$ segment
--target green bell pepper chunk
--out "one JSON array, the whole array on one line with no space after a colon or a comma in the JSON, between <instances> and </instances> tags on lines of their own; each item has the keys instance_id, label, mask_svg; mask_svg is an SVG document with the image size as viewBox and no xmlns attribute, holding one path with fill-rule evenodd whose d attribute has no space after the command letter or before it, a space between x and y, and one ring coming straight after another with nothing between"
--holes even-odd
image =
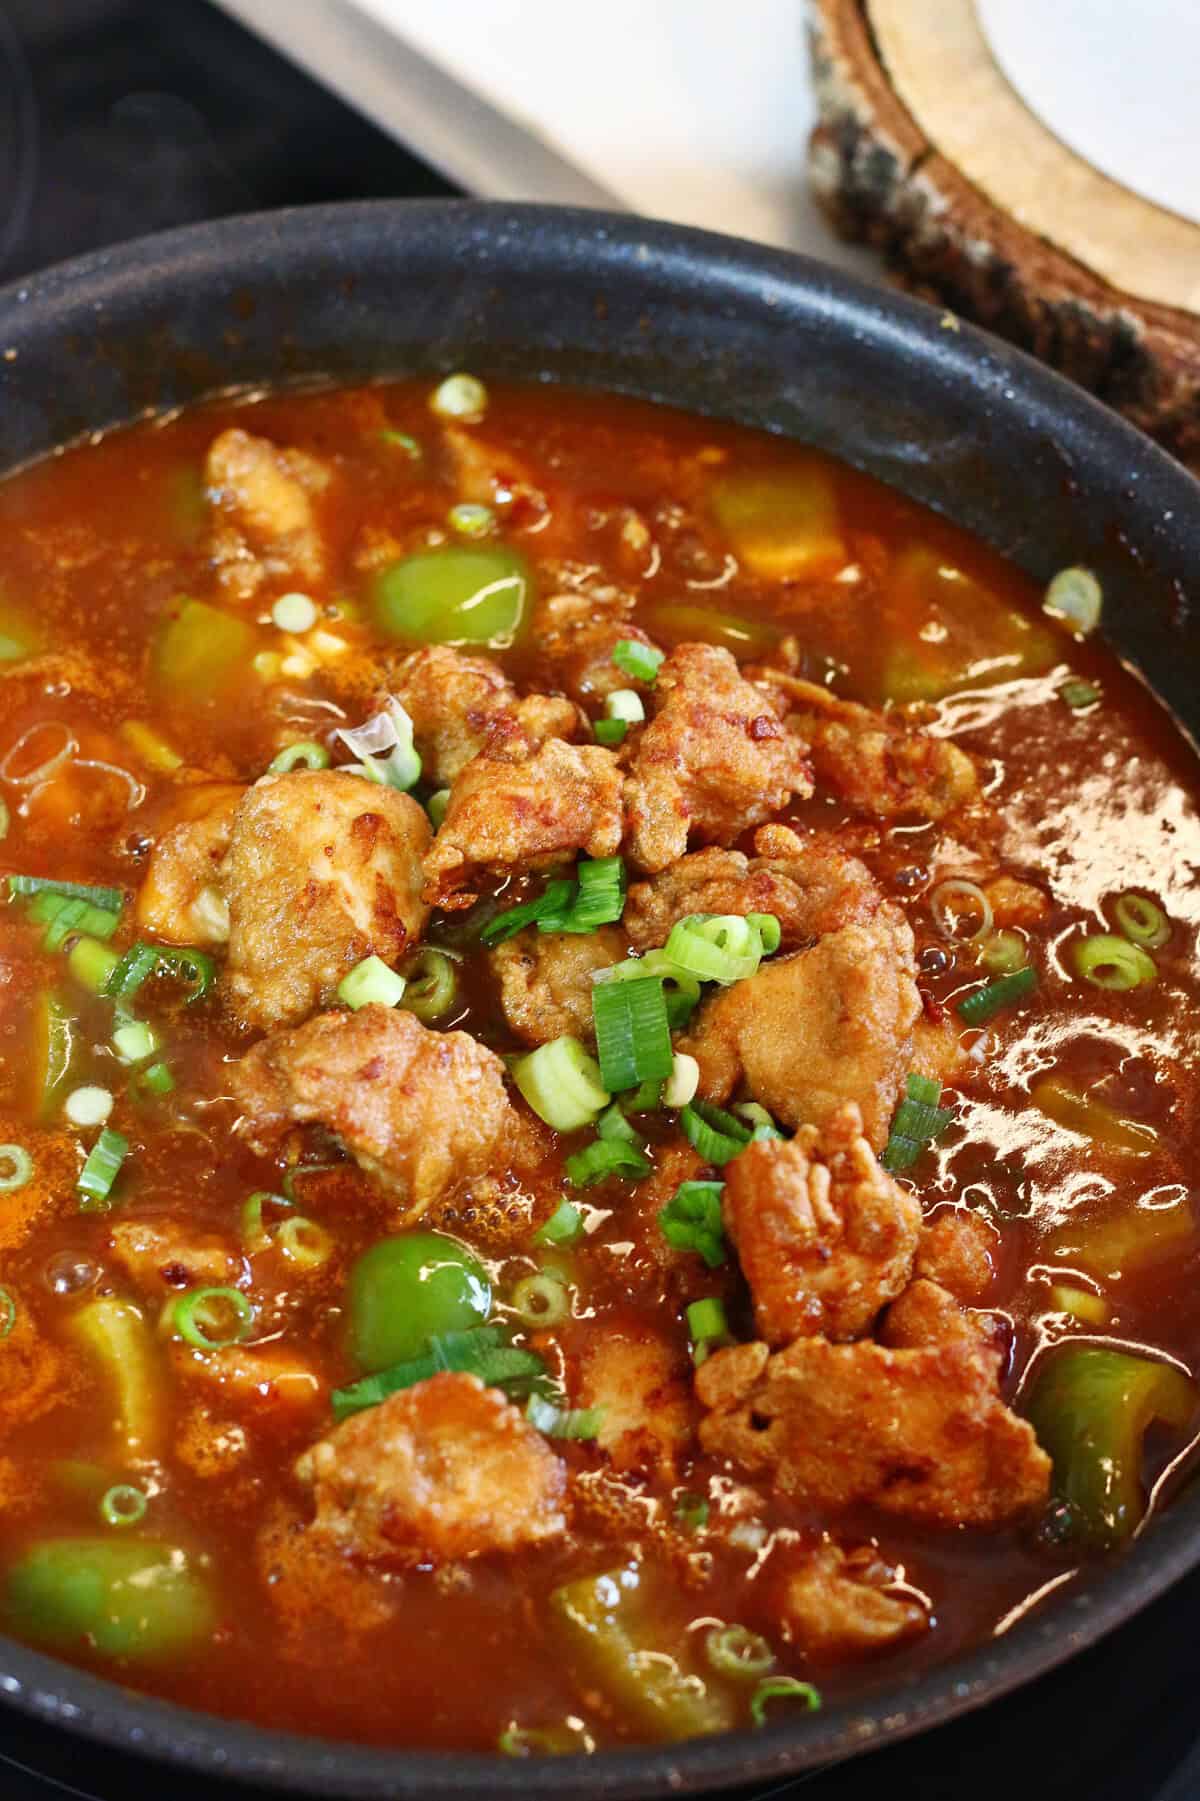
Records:
<instances>
[{"instance_id":1,"label":"green bell pepper chunk","mask_svg":"<svg viewBox=\"0 0 1200 1801\"><path fill-rule=\"evenodd\" d=\"M419 1231L384 1239L359 1256L351 1271L348 1294L349 1321L348 1350L359 1368L369 1374L422 1355L431 1336L464 1330L485 1323L491 1308L491 1283L484 1265L458 1240L437 1232Z\"/></svg>"},{"instance_id":2,"label":"green bell pepper chunk","mask_svg":"<svg viewBox=\"0 0 1200 1801\"><path fill-rule=\"evenodd\" d=\"M451 544L416 553L385 568L375 580L371 599L379 628L393 636L419 642L486 645L497 650L511 645L520 634L533 600L533 579L527 564L517 552L502 544L476 545Z\"/></svg>"},{"instance_id":3,"label":"green bell pepper chunk","mask_svg":"<svg viewBox=\"0 0 1200 1801\"><path fill-rule=\"evenodd\" d=\"M212 1631L217 1616L209 1590L183 1551L142 1540L118 1542L95 1535L49 1539L32 1547L9 1569L4 1586L3 1615L6 1629L25 1640L61 1650L78 1650L85 1642L102 1656L148 1662L181 1654Z\"/></svg>"},{"instance_id":4,"label":"green bell pepper chunk","mask_svg":"<svg viewBox=\"0 0 1200 1801\"><path fill-rule=\"evenodd\" d=\"M648 1738L671 1741L729 1730L736 1722L734 1699L690 1666L687 1654L662 1649L662 1631L648 1597L641 1592L643 1572L635 1565L573 1581L550 1594L552 1626L584 1685L598 1688Z\"/></svg>"},{"instance_id":5,"label":"green bell pepper chunk","mask_svg":"<svg viewBox=\"0 0 1200 1801\"><path fill-rule=\"evenodd\" d=\"M1108 1548L1129 1537L1143 1515L1145 1503L1141 1482L1142 1448L1145 1431L1156 1420L1180 1430L1189 1422L1197 1403L1197 1387L1183 1372L1170 1364L1100 1346L1085 1345L1060 1349L1049 1356L1036 1378L1026 1411L1040 1444L1054 1460L1053 1491L1066 1508L1066 1529L1072 1537L1097 1548Z\"/></svg>"},{"instance_id":6,"label":"green bell pepper chunk","mask_svg":"<svg viewBox=\"0 0 1200 1801\"><path fill-rule=\"evenodd\" d=\"M159 687L173 697L200 703L226 690L250 670L256 639L255 628L246 620L200 601L182 597L176 604L178 609L160 630L153 651L154 676Z\"/></svg>"}]
</instances>

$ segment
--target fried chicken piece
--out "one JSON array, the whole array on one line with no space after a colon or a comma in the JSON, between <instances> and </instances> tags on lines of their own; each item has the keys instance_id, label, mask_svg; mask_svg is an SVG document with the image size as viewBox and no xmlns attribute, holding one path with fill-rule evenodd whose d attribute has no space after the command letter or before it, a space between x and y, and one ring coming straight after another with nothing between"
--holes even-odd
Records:
<instances>
[{"instance_id":1,"label":"fried chicken piece","mask_svg":"<svg viewBox=\"0 0 1200 1801\"><path fill-rule=\"evenodd\" d=\"M139 930L170 944L202 945L227 942L229 932L228 908L219 885L220 866L228 851L236 812L248 789L242 784L204 783L178 790L171 807L172 822L154 845L136 901L136 919Z\"/></svg>"},{"instance_id":2,"label":"fried chicken piece","mask_svg":"<svg viewBox=\"0 0 1200 1801\"><path fill-rule=\"evenodd\" d=\"M760 688L745 680L729 651L705 644L682 644L662 664L652 694L654 717L640 734L632 755L625 790L628 856L637 867L652 875L683 857L690 840L727 845L795 798L812 793L811 769L801 741L783 728L778 712Z\"/></svg>"},{"instance_id":3,"label":"fried chicken piece","mask_svg":"<svg viewBox=\"0 0 1200 1801\"><path fill-rule=\"evenodd\" d=\"M868 1503L890 1513L935 1525L999 1526L1023 1517L1044 1501L1049 1491L1050 1460L1037 1444L1031 1427L1012 1413L998 1396L996 1355L966 1339L909 1349L892 1349L868 1340L842 1346L807 1337L770 1356L766 1344L743 1345L712 1354L696 1373L697 1395L708 1411L698 1431L705 1452L727 1458L741 1471L769 1479L782 1493L814 1507L835 1510Z\"/></svg>"},{"instance_id":4,"label":"fried chicken piece","mask_svg":"<svg viewBox=\"0 0 1200 1801\"><path fill-rule=\"evenodd\" d=\"M205 464L205 480L214 508L212 555L222 585L237 598L250 598L264 582L320 586L326 572L326 554L312 501L330 485L331 472L319 459L299 450L284 448L235 426L224 431L210 445Z\"/></svg>"},{"instance_id":5,"label":"fried chicken piece","mask_svg":"<svg viewBox=\"0 0 1200 1801\"><path fill-rule=\"evenodd\" d=\"M616 1469L649 1471L670 1479L678 1456L694 1430L695 1414L687 1360L665 1335L640 1322L626 1326L608 1322L587 1346L579 1367L578 1406L603 1409L596 1442Z\"/></svg>"},{"instance_id":6,"label":"fried chicken piece","mask_svg":"<svg viewBox=\"0 0 1200 1801\"><path fill-rule=\"evenodd\" d=\"M277 1032L258 1043L229 1073L230 1092L244 1111L236 1130L257 1149L269 1153L292 1125L317 1121L337 1134L354 1157L395 1199L394 1225L413 1222L441 1197L495 1171L536 1162L540 1142L533 1125L509 1102L502 1061L464 1032L439 1032L424 1027L411 1013L370 1004L353 1013L327 1012L292 1030Z\"/></svg>"},{"instance_id":7,"label":"fried chicken piece","mask_svg":"<svg viewBox=\"0 0 1200 1801\"><path fill-rule=\"evenodd\" d=\"M921 1223L920 1205L878 1163L863 1135L860 1110L850 1102L829 1117L823 1128L802 1126L795 1139L754 1141L728 1165L722 1204L725 1225L752 1293L757 1331L770 1345L782 1345L798 1337L818 1334L832 1340L853 1339L866 1331L883 1305L901 1293L909 1281Z\"/></svg>"},{"instance_id":8,"label":"fried chicken piece","mask_svg":"<svg viewBox=\"0 0 1200 1801\"><path fill-rule=\"evenodd\" d=\"M743 1077L751 1095L787 1126L824 1125L845 1101L854 1101L862 1113L864 1135L877 1152L884 1146L902 1080L912 1066L913 1027L922 1009L916 985L912 932L898 908L884 903L872 919L829 934L811 948L764 964L753 977L721 990L704 1003L677 1048L694 1056L700 1064L700 1093L710 1101L725 1102Z\"/></svg>"},{"instance_id":9,"label":"fried chicken piece","mask_svg":"<svg viewBox=\"0 0 1200 1801\"><path fill-rule=\"evenodd\" d=\"M312 1487L317 1515L310 1531L333 1540L352 1556L406 1567L506 1552L555 1539L565 1531L566 1468L519 1410L497 1390L487 1389L473 1374L440 1373L349 1418L302 1455L295 1468L299 1479Z\"/></svg>"},{"instance_id":10,"label":"fried chicken piece","mask_svg":"<svg viewBox=\"0 0 1200 1801\"><path fill-rule=\"evenodd\" d=\"M825 688L775 669L760 667L746 673L778 701L791 703L786 723L809 747L818 783L831 789L858 811L883 817L912 813L936 822L979 798L978 772L971 757L947 739L937 737L896 713L883 713L833 695Z\"/></svg>"},{"instance_id":11,"label":"fried chicken piece","mask_svg":"<svg viewBox=\"0 0 1200 1801\"><path fill-rule=\"evenodd\" d=\"M286 1430L327 1402L327 1385L314 1368L291 1345L276 1343L250 1346L233 1345L214 1351L199 1351L181 1343L172 1346L172 1362L178 1381L213 1391L224 1409L259 1424L275 1424Z\"/></svg>"},{"instance_id":12,"label":"fried chicken piece","mask_svg":"<svg viewBox=\"0 0 1200 1801\"><path fill-rule=\"evenodd\" d=\"M917 1250L914 1274L937 1283L963 1303L974 1303L985 1299L995 1279L995 1256L999 1248L999 1235L995 1227L980 1214L964 1206L949 1205L939 1207L930 1214L923 1225Z\"/></svg>"},{"instance_id":13,"label":"fried chicken piece","mask_svg":"<svg viewBox=\"0 0 1200 1801\"><path fill-rule=\"evenodd\" d=\"M888 1650L902 1640L929 1628L927 1611L913 1597L887 1592L886 1584L894 1580L894 1573L871 1546L849 1554L833 1541L828 1540L796 1561L789 1558L777 1574L768 1569L767 1578L773 1616L779 1620L786 1638L814 1659L840 1659Z\"/></svg>"},{"instance_id":14,"label":"fried chicken piece","mask_svg":"<svg viewBox=\"0 0 1200 1801\"><path fill-rule=\"evenodd\" d=\"M500 986L501 1005L510 1030L525 1043L539 1046L567 1033L585 1041L593 1038L592 975L623 960L627 944L620 929L606 925L589 934L543 934L531 926L489 951L489 961Z\"/></svg>"},{"instance_id":15,"label":"fried chicken piece","mask_svg":"<svg viewBox=\"0 0 1200 1801\"><path fill-rule=\"evenodd\" d=\"M421 937L429 910L421 898L422 859L432 836L426 813L411 797L344 771L326 769L265 776L250 790L235 814L229 851L219 870L220 885L229 905L229 955L222 982L232 1010L244 1024L263 1031L299 1020L330 998L343 976L368 954L392 963Z\"/></svg>"},{"instance_id":16,"label":"fried chicken piece","mask_svg":"<svg viewBox=\"0 0 1200 1801\"><path fill-rule=\"evenodd\" d=\"M613 854L619 847L622 829L620 773L613 754L596 745L575 746L552 737L536 749L523 731L516 727L511 734L494 736L485 751L467 764L452 787L445 817L425 861L425 899L447 910L469 906L476 897L470 886L478 872L504 873L549 867L582 851L592 858Z\"/></svg>"},{"instance_id":17,"label":"fried chicken piece","mask_svg":"<svg viewBox=\"0 0 1200 1801\"><path fill-rule=\"evenodd\" d=\"M154 1220L123 1216L114 1223L109 1234L110 1255L140 1291L160 1299L190 1287L234 1285L242 1272L242 1261L218 1235L190 1230L184 1222L168 1215Z\"/></svg>"},{"instance_id":18,"label":"fried chicken piece","mask_svg":"<svg viewBox=\"0 0 1200 1801\"><path fill-rule=\"evenodd\" d=\"M623 922L634 948L642 950L663 945L675 923L692 914L745 915L752 913L772 914L780 921L782 950L792 949L846 925L868 920L882 904L882 892L864 864L841 849L832 834L814 833L805 837L785 825L766 824L755 833L755 857L714 847L688 854L651 878L630 886Z\"/></svg>"},{"instance_id":19,"label":"fried chicken piece","mask_svg":"<svg viewBox=\"0 0 1200 1801\"><path fill-rule=\"evenodd\" d=\"M1007 1340L1007 1329L994 1315L964 1308L948 1290L925 1277L913 1281L887 1310L878 1333L880 1342L894 1349L912 1349L958 1343L975 1347L994 1358L997 1374L1002 1369Z\"/></svg>"},{"instance_id":20,"label":"fried chicken piece","mask_svg":"<svg viewBox=\"0 0 1200 1801\"><path fill-rule=\"evenodd\" d=\"M416 747L421 757L425 778L439 786L450 786L466 766L487 744L491 727L502 713L516 718L536 749L547 737L572 738L578 726L578 709L564 697L535 694L519 698L513 685L491 657L466 654L449 646L432 644L412 652L387 673L386 688L412 719Z\"/></svg>"},{"instance_id":21,"label":"fried chicken piece","mask_svg":"<svg viewBox=\"0 0 1200 1801\"><path fill-rule=\"evenodd\" d=\"M533 618L533 636L556 681L569 695L580 701L600 701L619 688L645 688L612 661L613 650L624 639L654 647L647 633L631 621L636 597L624 590L593 579L589 573L568 568L561 572L579 584L552 593L540 602Z\"/></svg>"}]
</instances>

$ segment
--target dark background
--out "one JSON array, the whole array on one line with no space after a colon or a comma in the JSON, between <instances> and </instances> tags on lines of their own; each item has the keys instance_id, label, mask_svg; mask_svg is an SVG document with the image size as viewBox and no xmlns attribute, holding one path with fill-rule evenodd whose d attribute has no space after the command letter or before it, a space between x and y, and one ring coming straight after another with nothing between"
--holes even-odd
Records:
<instances>
[{"instance_id":1,"label":"dark background","mask_svg":"<svg viewBox=\"0 0 1200 1801\"><path fill-rule=\"evenodd\" d=\"M77 253L152 230L240 211L349 198L453 195L452 186L203 0L0 0L0 281ZM1024 1693L905 1745L758 1795L832 1801L1044 1801L1200 1801L1200 1708L1196 1696L1200 1618L1199 1574L1097 1648ZM236 1793L71 1743L0 1711L0 1801L52 1801L66 1793L98 1801L225 1801Z\"/></svg>"}]
</instances>

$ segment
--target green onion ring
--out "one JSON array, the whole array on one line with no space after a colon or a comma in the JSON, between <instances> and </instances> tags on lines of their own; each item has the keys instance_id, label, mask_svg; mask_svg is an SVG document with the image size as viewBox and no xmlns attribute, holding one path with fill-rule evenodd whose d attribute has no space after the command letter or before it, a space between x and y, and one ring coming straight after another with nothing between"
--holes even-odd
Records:
<instances>
[{"instance_id":1,"label":"green onion ring","mask_svg":"<svg viewBox=\"0 0 1200 1801\"><path fill-rule=\"evenodd\" d=\"M510 1304L521 1323L532 1328L554 1327L562 1323L570 1316L570 1298L566 1285L557 1277L547 1272L538 1272L522 1279L513 1289Z\"/></svg>"},{"instance_id":2,"label":"green onion ring","mask_svg":"<svg viewBox=\"0 0 1200 1801\"><path fill-rule=\"evenodd\" d=\"M421 949L405 970L406 986L401 1005L423 1022L439 1018L449 1011L456 998L458 983L455 955L439 948L427 946Z\"/></svg>"},{"instance_id":3,"label":"green onion ring","mask_svg":"<svg viewBox=\"0 0 1200 1801\"><path fill-rule=\"evenodd\" d=\"M765 1638L741 1624L732 1624L712 1627L705 1636L704 1647L708 1662L717 1674L734 1679L753 1682L766 1675L775 1664L775 1654Z\"/></svg>"},{"instance_id":4,"label":"green onion ring","mask_svg":"<svg viewBox=\"0 0 1200 1801\"><path fill-rule=\"evenodd\" d=\"M137 1524L144 1518L148 1507L147 1495L140 1489L130 1484L119 1484L110 1488L102 1497L99 1508L102 1519L113 1528L126 1528Z\"/></svg>"},{"instance_id":5,"label":"green onion ring","mask_svg":"<svg viewBox=\"0 0 1200 1801\"><path fill-rule=\"evenodd\" d=\"M1128 892L1119 896L1113 904L1113 913L1119 930L1124 937L1147 950L1161 948L1169 940L1171 928L1166 914L1153 902L1138 893Z\"/></svg>"},{"instance_id":6,"label":"green onion ring","mask_svg":"<svg viewBox=\"0 0 1200 1801\"><path fill-rule=\"evenodd\" d=\"M12 1331L17 1319L17 1305L10 1291L5 1287L0 1287L0 1340L5 1339Z\"/></svg>"},{"instance_id":7,"label":"green onion ring","mask_svg":"<svg viewBox=\"0 0 1200 1801\"><path fill-rule=\"evenodd\" d=\"M201 1350L218 1350L243 1341L250 1332L254 1317L253 1308L247 1297L238 1290L227 1286L215 1286L188 1291L176 1300L173 1310L173 1322L181 1337L189 1344ZM225 1335L219 1335L219 1312L214 1319L214 1310L222 1306L232 1312L231 1330Z\"/></svg>"},{"instance_id":8,"label":"green onion ring","mask_svg":"<svg viewBox=\"0 0 1200 1801\"><path fill-rule=\"evenodd\" d=\"M750 1713L755 1727L765 1726L767 1704L774 1698L792 1698L805 1701L807 1711L817 1711L822 1705L820 1693L813 1685L789 1676L768 1677L760 1682L750 1702Z\"/></svg>"},{"instance_id":9,"label":"green onion ring","mask_svg":"<svg viewBox=\"0 0 1200 1801\"><path fill-rule=\"evenodd\" d=\"M1154 982L1157 977L1157 966L1145 950L1125 938L1110 934L1091 934L1072 945L1072 959L1077 973L1096 987L1117 992L1129 991Z\"/></svg>"},{"instance_id":10,"label":"green onion ring","mask_svg":"<svg viewBox=\"0 0 1200 1801\"><path fill-rule=\"evenodd\" d=\"M283 1255L300 1268L318 1268L328 1261L333 1252L334 1242L330 1234L317 1222L303 1215L294 1215L284 1220L276 1229L275 1240Z\"/></svg>"},{"instance_id":11,"label":"green onion ring","mask_svg":"<svg viewBox=\"0 0 1200 1801\"><path fill-rule=\"evenodd\" d=\"M21 1145L9 1143L0 1145L0 1166L9 1165L7 1170L0 1169L0 1192L13 1192L27 1185L34 1173L34 1163L29 1153Z\"/></svg>"}]
</instances>

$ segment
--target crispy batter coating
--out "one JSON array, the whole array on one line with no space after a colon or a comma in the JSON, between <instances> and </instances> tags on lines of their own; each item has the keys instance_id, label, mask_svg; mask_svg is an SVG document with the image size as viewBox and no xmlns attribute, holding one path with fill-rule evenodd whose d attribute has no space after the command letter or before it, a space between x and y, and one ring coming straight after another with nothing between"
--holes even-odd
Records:
<instances>
[{"instance_id":1,"label":"crispy batter coating","mask_svg":"<svg viewBox=\"0 0 1200 1801\"><path fill-rule=\"evenodd\" d=\"M722 1212L753 1298L757 1331L770 1345L782 1345L797 1337L818 1334L833 1340L853 1339L866 1331L883 1305L900 1294L909 1280L921 1222L919 1202L880 1167L862 1132L861 1113L852 1102L833 1113L822 1128L803 1126L793 1141L755 1141L727 1166Z\"/></svg>"},{"instance_id":2,"label":"crispy batter coating","mask_svg":"<svg viewBox=\"0 0 1200 1801\"><path fill-rule=\"evenodd\" d=\"M168 943L202 945L225 942L228 937L228 910L219 885L220 866L229 849L235 814L248 789L242 784L204 783L180 789L173 798L171 821L154 846L135 905L138 929Z\"/></svg>"},{"instance_id":3,"label":"crispy batter coating","mask_svg":"<svg viewBox=\"0 0 1200 1801\"><path fill-rule=\"evenodd\" d=\"M259 1424L272 1423L286 1429L327 1403L326 1382L294 1347L285 1343L254 1345L233 1345L214 1351L199 1351L181 1343L172 1346L172 1361L178 1381L212 1391L224 1409Z\"/></svg>"},{"instance_id":4,"label":"crispy batter coating","mask_svg":"<svg viewBox=\"0 0 1200 1801\"><path fill-rule=\"evenodd\" d=\"M879 712L833 695L827 688L764 666L751 672L764 689L790 705L787 724L809 746L818 784L832 790L858 811L887 818L907 813L938 821L979 798L978 770L970 756L945 738L936 737L900 714Z\"/></svg>"},{"instance_id":5,"label":"crispy batter coating","mask_svg":"<svg viewBox=\"0 0 1200 1801\"><path fill-rule=\"evenodd\" d=\"M581 572L575 577L582 585L552 593L540 602L534 616L533 632L541 652L565 691L579 701L599 701L618 689L644 687L613 663L612 653L621 640L631 640L651 646L652 639L630 619L635 604L634 595L614 586L588 579Z\"/></svg>"},{"instance_id":6,"label":"crispy batter coating","mask_svg":"<svg viewBox=\"0 0 1200 1801\"><path fill-rule=\"evenodd\" d=\"M470 760L485 748L491 728L501 713L516 717L535 747L549 737L572 738L580 720L577 708L564 697L532 694L519 699L513 685L493 659L480 655L470 655L444 645L427 645L411 653L388 673L386 688L410 715L425 777L438 786L450 786Z\"/></svg>"},{"instance_id":7,"label":"crispy batter coating","mask_svg":"<svg viewBox=\"0 0 1200 1801\"><path fill-rule=\"evenodd\" d=\"M995 1278L995 1257L1001 1244L996 1227L982 1215L964 1206L948 1205L938 1208L929 1215L922 1229L918 1246L914 1274L940 1284L963 1303L976 1303L986 1298Z\"/></svg>"},{"instance_id":8,"label":"crispy batter coating","mask_svg":"<svg viewBox=\"0 0 1200 1801\"><path fill-rule=\"evenodd\" d=\"M319 459L299 450L283 448L234 426L221 433L210 446L205 463L205 482L214 506L212 553L222 585L238 598L250 598L264 582L319 585L325 576L326 556L312 500L330 484L330 471Z\"/></svg>"},{"instance_id":9,"label":"crispy batter coating","mask_svg":"<svg viewBox=\"0 0 1200 1801\"><path fill-rule=\"evenodd\" d=\"M393 963L421 936L429 911L421 898L422 858L432 837L427 815L411 797L342 771L318 770L263 777L248 793L235 815L229 852L219 871L230 914L229 953L223 981L230 1006L242 1022L261 1031L300 1020L331 996L341 978L368 954Z\"/></svg>"},{"instance_id":10,"label":"crispy batter coating","mask_svg":"<svg viewBox=\"0 0 1200 1801\"><path fill-rule=\"evenodd\" d=\"M792 949L846 925L870 919L882 902L882 892L864 864L841 849L832 834L814 833L805 837L785 825L766 824L755 833L755 857L715 847L690 853L649 879L630 886L623 923L635 948L645 949L664 945L674 924L688 915L771 913L780 921L783 950Z\"/></svg>"},{"instance_id":11,"label":"crispy batter coating","mask_svg":"<svg viewBox=\"0 0 1200 1801\"><path fill-rule=\"evenodd\" d=\"M234 1284L242 1272L242 1261L218 1235L189 1229L186 1222L169 1214L156 1219L123 1216L114 1222L109 1235L109 1255L141 1292L159 1298L196 1286L222 1286Z\"/></svg>"},{"instance_id":12,"label":"crispy batter coating","mask_svg":"<svg viewBox=\"0 0 1200 1801\"><path fill-rule=\"evenodd\" d=\"M581 851L594 858L613 854L620 845L622 827L620 774L613 754L596 745L575 746L552 737L536 748L519 728L505 738L494 737L485 751L467 764L452 787L445 819L425 860L425 899L444 908L462 908L476 897L469 887L477 871L504 873L549 867Z\"/></svg>"},{"instance_id":13,"label":"crispy batter coating","mask_svg":"<svg viewBox=\"0 0 1200 1801\"><path fill-rule=\"evenodd\" d=\"M701 1094L723 1103L743 1078L750 1094L786 1126L822 1125L848 1100L861 1110L865 1136L877 1152L885 1143L901 1082L911 1066L913 1028L922 1008L915 981L913 934L899 909L884 903L872 919L829 934L811 948L764 964L754 976L719 992L703 1003L689 1034L677 1047L698 1058Z\"/></svg>"},{"instance_id":14,"label":"crispy batter coating","mask_svg":"<svg viewBox=\"0 0 1200 1801\"><path fill-rule=\"evenodd\" d=\"M814 1659L832 1659L866 1655L887 1650L903 1640L929 1628L929 1616L913 1597L887 1591L886 1584L895 1580L894 1573L871 1547L849 1553L828 1539L819 1546L796 1561L789 1560L770 1585L775 1616L782 1626L785 1637Z\"/></svg>"},{"instance_id":15,"label":"crispy batter coating","mask_svg":"<svg viewBox=\"0 0 1200 1801\"><path fill-rule=\"evenodd\" d=\"M960 1341L897 1351L868 1340L842 1346L807 1337L770 1356L765 1345L744 1345L713 1354L697 1372L697 1394L709 1411L700 1426L700 1444L709 1454L725 1457L748 1474L766 1476L783 1493L809 1505L836 1510L867 1503L900 1516L937 1525L998 1526L1020 1518L1046 1500L1051 1466L1030 1428L1004 1405L997 1391L997 1358L977 1344Z\"/></svg>"},{"instance_id":16,"label":"crispy batter coating","mask_svg":"<svg viewBox=\"0 0 1200 1801\"><path fill-rule=\"evenodd\" d=\"M633 751L625 793L628 853L634 865L652 875L683 857L690 840L729 845L747 828L765 821L794 796L803 798L812 793L811 768L800 739L783 728L778 712L763 690L746 681L729 651L705 644L682 644L662 664L652 694L654 717L641 732Z\"/></svg>"},{"instance_id":17,"label":"crispy batter coating","mask_svg":"<svg viewBox=\"0 0 1200 1801\"><path fill-rule=\"evenodd\" d=\"M501 1003L507 1024L516 1036L529 1045L539 1045L566 1033L588 1041L593 1036L592 975L623 960L627 941L618 927L606 926L588 934L543 934L529 927L489 952L491 968L499 983Z\"/></svg>"},{"instance_id":18,"label":"crispy batter coating","mask_svg":"<svg viewBox=\"0 0 1200 1801\"><path fill-rule=\"evenodd\" d=\"M351 1417L302 1455L296 1475L313 1488L317 1516L311 1531L332 1539L356 1557L402 1565L447 1561L509 1551L555 1538L564 1532L565 1467L518 1409L472 1374L440 1373Z\"/></svg>"},{"instance_id":19,"label":"crispy batter coating","mask_svg":"<svg viewBox=\"0 0 1200 1801\"><path fill-rule=\"evenodd\" d=\"M993 1315L963 1308L949 1290L926 1278L914 1280L887 1310L879 1332L880 1342L894 1349L909 1349L958 1343L977 1348L994 1359L997 1372L1001 1369L1007 1338L1006 1329Z\"/></svg>"},{"instance_id":20,"label":"crispy batter coating","mask_svg":"<svg viewBox=\"0 0 1200 1801\"><path fill-rule=\"evenodd\" d=\"M695 1413L686 1354L664 1334L645 1324L607 1323L586 1348L579 1368L578 1405L603 1409L603 1416L596 1442L616 1469L656 1472L669 1479L678 1455L694 1431Z\"/></svg>"},{"instance_id":21,"label":"crispy batter coating","mask_svg":"<svg viewBox=\"0 0 1200 1801\"><path fill-rule=\"evenodd\" d=\"M337 1134L354 1157L396 1200L395 1223L412 1222L438 1199L499 1167L513 1167L536 1158L538 1141L531 1123L511 1104L504 1086L504 1065L496 1055L464 1032L440 1032L423 1027L411 1013L370 1004L353 1013L327 1012L292 1030L277 1032L257 1044L230 1072L230 1090L244 1111L237 1129L256 1148L269 1152L292 1124L317 1121Z\"/></svg>"}]
</instances>

